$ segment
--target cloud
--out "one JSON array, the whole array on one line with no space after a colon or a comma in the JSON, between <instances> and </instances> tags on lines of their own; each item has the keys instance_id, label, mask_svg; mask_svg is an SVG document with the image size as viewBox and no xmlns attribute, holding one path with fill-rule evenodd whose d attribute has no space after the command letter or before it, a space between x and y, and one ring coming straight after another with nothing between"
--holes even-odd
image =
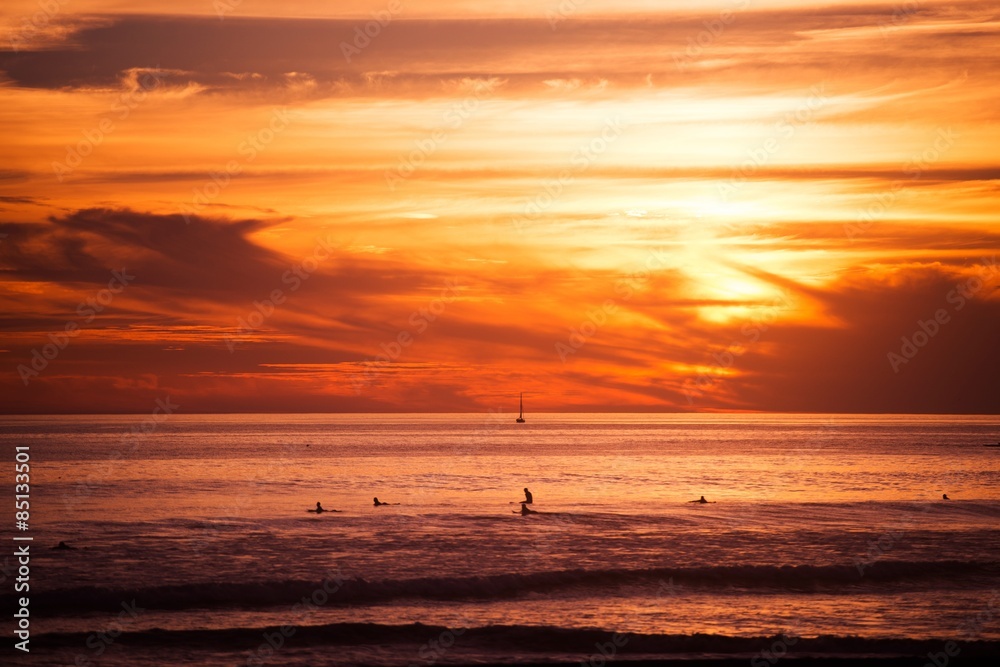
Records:
<instances>
[{"instance_id":1,"label":"cloud","mask_svg":"<svg viewBox=\"0 0 1000 667\"><path fill-rule=\"evenodd\" d=\"M294 74L293 93L316 97L344 95L352 84L362 96L373 72L392 72L392 77L378 76L379 86L436 94L441 82L456 79L503 78L512 91L556 89L566 93L648 86L653 77L662 86L690 85L693 81L738 83L751 74L757 82L763 70L785 76L776 90L798 83L816 83L817 69L827 65L832 54L850 55L855 79L873 73L920 67L928 74L945 69L965 52L973 74L993 71L999 59L986 48L996 38L997 24L983 18L975 3L931 4L910 15L889 41L885 34L896 10L888 3L859 6L833 6L822 9L770 8L742 12L702 47L699 41L716 15L681 10L646 13L641 19L630 15L575 19L561 23L555 32L545 18L464 18L449 20L412 19L392 22L348 63L340 54L339 43L353 43L359 19L291 19L238 16L226 17L120 16L77 27L68 46L0 52L0 68L18 86L59 89L113 86L124 72L137 68L162 68L181 73L200 90L237 89L251 91L284 87ZM961 43L956 42L954 30L961 29Z\"/></svg>"},{"instance_id":2,"label":"cloud","mask_svg":"<svg viewBox=\"0 0 1000 667\"><path fill-rule=\"evenodd\" d=\"M31 282L55 282L98 285L107 282L108 271L124 266L142 275L141 282L150 287L173 289L238 298L255 289L263 290L269 283L264 276L282 271L282 256L252 243L247 237L270 224L259 220L228 221L192 216L189 224L182 215L156 215L124 209L84 209L65 216L54 216L45 224L3 224L2 228L11 241L3 255L4 279Z\"/></svg>"},{"instance_id":3,"label":"cloud","mask_svg":"<svg viewBox=\"0 0 1000 667\"><path fill-rule=\"evenodd\" d=\"M430 0L388 25L348 62L339 49L369 17L359 3L256 3L219 19L208 3L170 5L171 15L118 14L110 0L83 0L15 51L0 51L6 167L0 174L0 378L8 411L147 411L166 392L190 411L486 409L508 400L513 386L532 392L542 409L983 411L984 370L997 370L986 336L997 316L992 282L957 308L946 296L1000 248L996 217L998 114L993 87L997 22L976 3L928 1L902 16L891 2L835 3L818 8L761 0L719 28L720 9L733 4L593 0L554 27L536 2L475 5L469 0ZM124 268L136 279L28 386L13 371ZM911 359L892 365L888 356L943 307L950 318ZM177 215L223 169L233 176L198 216ZM654 248L664 260L631 290L619 290ZM87 157L58 183L51 168L75 152ZM625 130L611 143L600 132L609 119L620 119ZM359 392L352 379L378 361L378 371ZM269 120L279 111L291 120L278 137ZM817 89L823 104L797 117ZM511 219L530 211L530 223L516 230ZM407 174L395 189L387 186L390 173ZM120 108L143 91L149 103ZM440 300L450 280L456 284L454 299Z\"/></svg>"},{"instance_id":4,"label":"cloud","mask_svg":"<svg viewBox=\"0 0 1000 667\"><path fill-rule=\"evenodd\" d=\"M702 360L712 368L733 371L733 376L703 382L703 392L694 398L696 406L801 412L969 413L990 414L996 410L991 387L1000 368L1000 352L994 343L996 324L1000 319L1000 273L994 258L959 270L935 265L918 265L858 272L827 288L807 291L827 311L827 325L776 322L765 330L754 326L752 337L736 329L729 338L746 346L744 354L726 355L736 347L719 343ZM986 279L980 288L976 277ZM920 344L909 348L907 340ZM889 354L901 355L899 362Z\"/></svg>"}]
</instances>

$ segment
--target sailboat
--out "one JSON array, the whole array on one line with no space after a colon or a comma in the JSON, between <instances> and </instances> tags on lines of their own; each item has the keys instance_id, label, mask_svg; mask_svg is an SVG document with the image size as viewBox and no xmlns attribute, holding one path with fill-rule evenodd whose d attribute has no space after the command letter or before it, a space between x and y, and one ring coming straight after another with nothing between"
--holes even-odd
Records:
<instances>
[{"instance_id":1,"label":"sailboat","mask_svg":"<svg viewBox=\"0 0 1000 667\"><path fill-rule=\"evenodd\" d=\"M516 423L525 423L525 420L523 416L523 392L520 395L520 409L519 416L516 420Z\"/></svg>"}]
</instances>

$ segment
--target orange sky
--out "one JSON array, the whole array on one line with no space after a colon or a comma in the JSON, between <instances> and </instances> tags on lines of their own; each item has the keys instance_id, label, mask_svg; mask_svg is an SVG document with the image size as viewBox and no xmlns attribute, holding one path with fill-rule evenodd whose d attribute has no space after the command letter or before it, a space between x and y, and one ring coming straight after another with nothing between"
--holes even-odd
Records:
<instances>
[{"instance_id":1,"label":"orange sky","mask_svg":"<svg viewBox=\"0 0 1000 667\"><path fill-rule=\"evenodd\" d=\"M166 395L184 411L511 411L522 390L530 410L750 410L995 413L1000 295L998 196L1000 18L979 2L840 2L818 7L779 1L672 2L587 0L487 3L460 0L349 2L203 0L159 3L47 0L5 3L0 10L0 122L5 131L0 168L0 387L3 412L148 412Z\"/></svg>"}]
</instances>

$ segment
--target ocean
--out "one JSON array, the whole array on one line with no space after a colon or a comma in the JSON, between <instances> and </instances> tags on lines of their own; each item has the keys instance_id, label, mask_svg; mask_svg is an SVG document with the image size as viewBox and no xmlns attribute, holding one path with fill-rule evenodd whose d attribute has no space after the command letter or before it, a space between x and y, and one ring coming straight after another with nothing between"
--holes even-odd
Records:
<instances>
[{"instance_id":1,"label":"ocean","mask_svg":"<svg viewBox=\"0 0 1000 667\"><path fill-rule=\"evenodd\" d=\"M3 560L5 610L26 594L30 599L30 655L7 649L0 661L41 665L410 665L569 662L601 667L615 660L733 658L757 667L795 656L1000 655L1000 449L983 447L998 440L1000 421L996 416L694 415L536 414L520 425L502 415L228 415L0 417L0 437L11 474L5 484L12 498L14 446L30 448L30 527L14 536L31 536L30 593L14 593L13 549ZM535 515L518 513L525 486L533 493ZM10 639L16 630L8 613L2 625ZM338 513L307 513L319 502ZM373 507L373 497L398 505ZM75 549L51 549L63 540Z\"/></svg>"}]
</instances>

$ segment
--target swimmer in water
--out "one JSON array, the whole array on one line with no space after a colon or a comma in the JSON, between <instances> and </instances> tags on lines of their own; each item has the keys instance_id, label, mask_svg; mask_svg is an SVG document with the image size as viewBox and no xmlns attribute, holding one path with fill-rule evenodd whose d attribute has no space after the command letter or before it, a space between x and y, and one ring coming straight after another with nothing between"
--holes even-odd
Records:
<instances>
[{"instance_id":1,"label":"swimmer in water","mask_svg":"<svg viewBox=\"0 0 1000 667\"><path fill-rule=\"evenodd\" d=\"M339 510L331 509L324 509L319 501L317 501L315 510L308 510L306 511L318 513L331 512L339 512Z\"/></svg>"}]
</instances>

